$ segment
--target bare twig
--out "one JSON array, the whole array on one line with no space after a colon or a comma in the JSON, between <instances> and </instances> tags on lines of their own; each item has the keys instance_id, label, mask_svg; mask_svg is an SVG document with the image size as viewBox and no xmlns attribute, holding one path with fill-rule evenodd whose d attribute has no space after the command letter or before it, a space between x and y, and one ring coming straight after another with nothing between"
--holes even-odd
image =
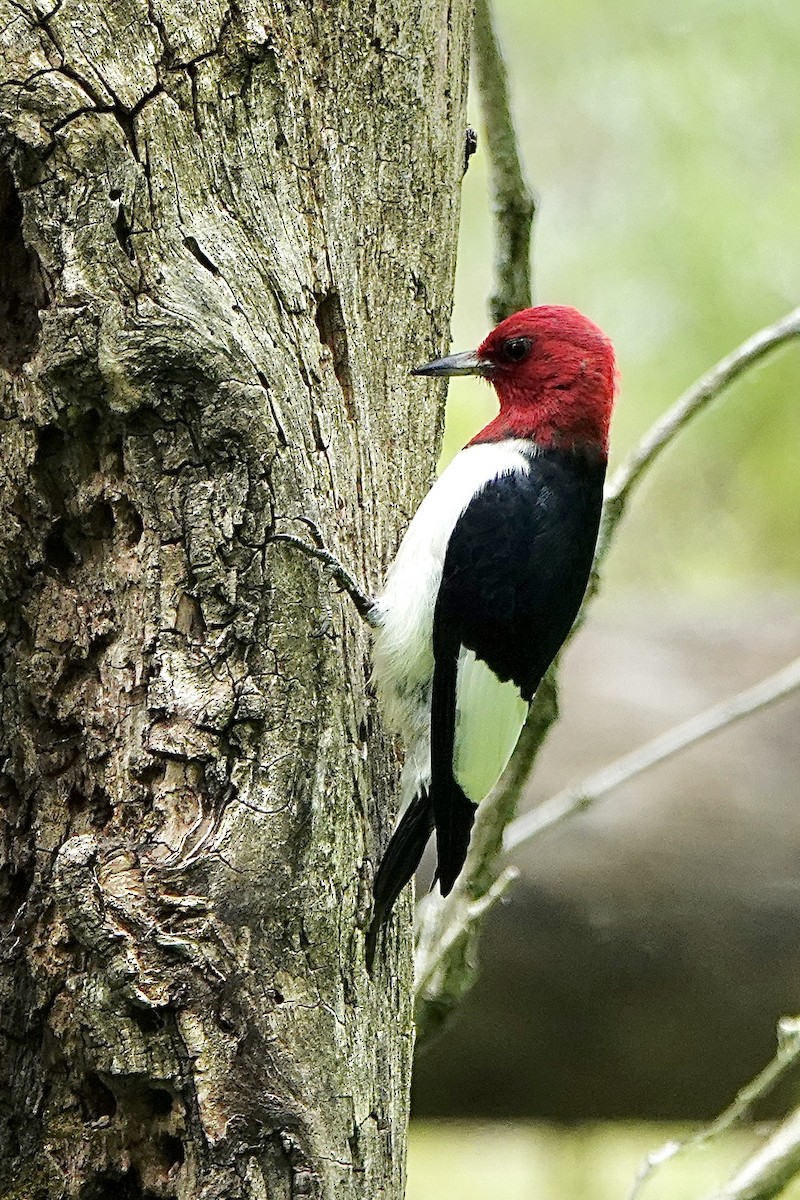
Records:
<instances>
[{"instance_id":1,"label":"bare twig","mask_svg":"<svg viewBox=\"0 0 800 1200\"><path fill-rule=\"evenodd\" d=\"M552 828L576 813L584 810L617 787L690 746L785 697L800 688L800 657L781 670L756 685L717 704L615 761L576 786L565 789L530 812L516 819L506 830L504 845L506 852L510 852L532 838Z\"/></svg>"},{"instance_id":2,"label":"bare twig","mask_svg":"<svg viewBox=\"0 0 800 1200\"><path fill-rule=\"evenodd\" d=\"M749 1117L755 1104L772 1090L782 1078L792 1070L800 1059L800 1020L787 1018L780 1021L778 1027L778 1048L774 1057L760 1073L738 1092L733 1102L711 1122L682 1141L671 1141L647 1155L638 1172L628 1200L638 1200L644 1186L656 1168L684 1151L703 1146Z\"/></svg>"},{"instance_id":3,"label":"bare twig","mask_svg":"<svg viewBox=\"0 0 800 1200\"><path fill-rule=\"evenodd\" d=\"M511 115L506 67L497 34L490 0L476 0L474 23L474 63L485 131L484 143L487 148L496 245L495 290L489 304L492 321L496 324L509 314L531 306L530 241L535 202L525 177Z\"/></svg>"},{"instance_id":4,"label":"bare twig","mask_svg":"<svg viewBox=\"0 0 800 1200\"><path fill-rule=\"evenodd\" d=\"M357 611L364 621L372 627L377 627L378 623L377 609L375 600L362 590L352 575L335 556L321 544L313 545L292 534L274 533L269 540L290 545L299 550L307 556L321 563L327 570L336 583L350 596Z\"/></svg>"},{"instance_id":5,"label":"bare twig","mask_svg":"<svg viewBox=\"0 0 800 1200\"><path fill-rule=\"evenodd\" d=\"M723 1187L706 1200L772 1200L783 1193L787 1185L800 1172L800 1109L795 1109Z\"/></svg>"},{"instance_id":6,"label":"bare twig","mask_svg":"<svg viewBox=\"0 0 800 1200\"><path fill-rule=\"evenodd\" d=\"M607 487L603 522L598 548L598 558L603 558L615 528L628 502L633 489L658 456L691 421L704 410L740 376L785 343L800 336L800 306L773 324L763 328L746 340L688 388L673 405L651 428L616 472Z\"/></svg>"},{"instance_id":7,"label":"bare twig","mask_svg":"<svg viewBox=\"0 0 800 1200\"><path fill-rule=\"evenodd\" d=\"M515 867L500 871L479 897L472 899L462 890L443 898L432 891L418 910L417 919L415 1027L417 1040L420 1044L438 1029L472 986L477 967L475 950L483 920L519 874Z\"/></svg>"},{"instance_id":8,"label":"bare twig","mask_svg":"<svg viewBox=\"0 0 800 1200\"><path fill-rule=\"evenodd\" d=\"M465 874L471 896L475 898L496 879L499 871L497 860L503 849L505 829L515 815L519 799L528 777L526 761L535 757L548 732L558 718L557 667L555 663L542 680L517 743L521 753L514 753L496 784L479 806L469 849Z\"/></svg>"}]
</instances>

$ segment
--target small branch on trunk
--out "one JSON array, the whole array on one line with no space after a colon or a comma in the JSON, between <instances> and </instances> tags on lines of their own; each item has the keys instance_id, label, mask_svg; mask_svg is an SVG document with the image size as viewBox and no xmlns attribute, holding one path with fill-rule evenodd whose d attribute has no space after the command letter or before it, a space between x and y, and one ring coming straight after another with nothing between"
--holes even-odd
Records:
<instances>
[{"instance_id":1,"label":"small branch on trunk","mask_svg":"<svg viewBox=\"0 0 800 1200\"><path fill-rule=\"evenodd\" d=\"M534 198L526 181L510 108L507 72L496 29L490 0L476 0L473 45L475 70L485 130L496 244L495 289L490 302L490 315L495 325L510 314L531 306L531 281L530 258L531 229L536 207Z\"/></svg>"},{"instance_id":2,"label":"small branch on trunk","mask_svg":"<svg viewBox=\"0 0 800 1200\"><path fill-rule=\"evenodd\" d=\"M303 518L304 522L311 528L317 544L312 546L301 538L291 534L275 533L269 538L270 542L290 545L299 550L307 556L321 563L338 586L349 595L359 615L370 627L375 628L379 622L376 601L362 589L348 569L326 548L319 537L319 532L310 520Z\"/></svg>"}]
</instances>

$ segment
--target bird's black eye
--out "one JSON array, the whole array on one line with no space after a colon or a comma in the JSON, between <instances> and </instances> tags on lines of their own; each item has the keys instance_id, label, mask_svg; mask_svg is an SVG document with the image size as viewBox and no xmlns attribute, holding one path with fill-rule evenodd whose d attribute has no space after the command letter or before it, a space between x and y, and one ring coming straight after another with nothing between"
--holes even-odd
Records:
<instances>
[{"instance_id":1,"label":"bird's black eye","mask_svg":"<svg viewBox=\"0 0 800 1200\"><path fill-rule=\"evenodd\" d=\"M528 355L530 351L532 343L531 339L527 337L513 337L504 342L502 348L503 357L513 363L518 363L523 361Z\"/></svg>"}]
</instances>

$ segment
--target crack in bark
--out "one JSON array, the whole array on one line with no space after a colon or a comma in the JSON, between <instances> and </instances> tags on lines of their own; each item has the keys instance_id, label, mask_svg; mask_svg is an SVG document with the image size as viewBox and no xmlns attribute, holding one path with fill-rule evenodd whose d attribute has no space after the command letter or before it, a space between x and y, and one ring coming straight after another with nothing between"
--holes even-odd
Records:
<instances>
[{"instance_id":1,"label":"crack in bark","mask_svg":"<svg viewBox=\"0 0 800 1200\"><path fill-rule=\"evenodd\" d=\"M346 323L344 319L339 293L335 290L327 293L317 303L315 318L321 343L330 350L334 370L345 406L348 418L351 422L355 420L355 414L353 400L353 386Z\"/></svg>"},{"instance_id":2,"label":"crack in bark","mask_svg":"<svg viewBox=\"0 0 800 1200\"><path fill-rule=\"evenodd\" d=\"M25 241L23 231L23 208L11 171L4 166L0 170L0 367L14 374L32 358L38 343L41 326L39 312L48 305L49 299L38 257Z\"/></svg>"}]
</instances>

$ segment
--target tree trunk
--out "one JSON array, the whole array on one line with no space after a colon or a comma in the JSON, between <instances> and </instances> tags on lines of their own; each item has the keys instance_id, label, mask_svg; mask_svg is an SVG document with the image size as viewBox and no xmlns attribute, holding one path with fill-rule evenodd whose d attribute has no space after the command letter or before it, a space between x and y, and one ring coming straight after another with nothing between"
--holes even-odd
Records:
<instances>
[{"instance_id":1,"label":"tree trunk","mask_svg":"<svg viewBox=\"0 0 800 1200\"><path fill-rule=\"evenodd\" d=\"M0 1195L28 1199L402 1197L411 1038L408 902L371 980L362 953L374 865L393 821L395 770L369 694L368 636L348 601L335 594L315 562L269 537L276 530L311 536L303 517L316 521L329 547L374 586L432 472L442 413L407 368L446 347L465 130L467 0L272 0L54 0L2 3L0 342L3 390L0 459L0 755L2 911Z\"/></svg>"}]
</instances>

